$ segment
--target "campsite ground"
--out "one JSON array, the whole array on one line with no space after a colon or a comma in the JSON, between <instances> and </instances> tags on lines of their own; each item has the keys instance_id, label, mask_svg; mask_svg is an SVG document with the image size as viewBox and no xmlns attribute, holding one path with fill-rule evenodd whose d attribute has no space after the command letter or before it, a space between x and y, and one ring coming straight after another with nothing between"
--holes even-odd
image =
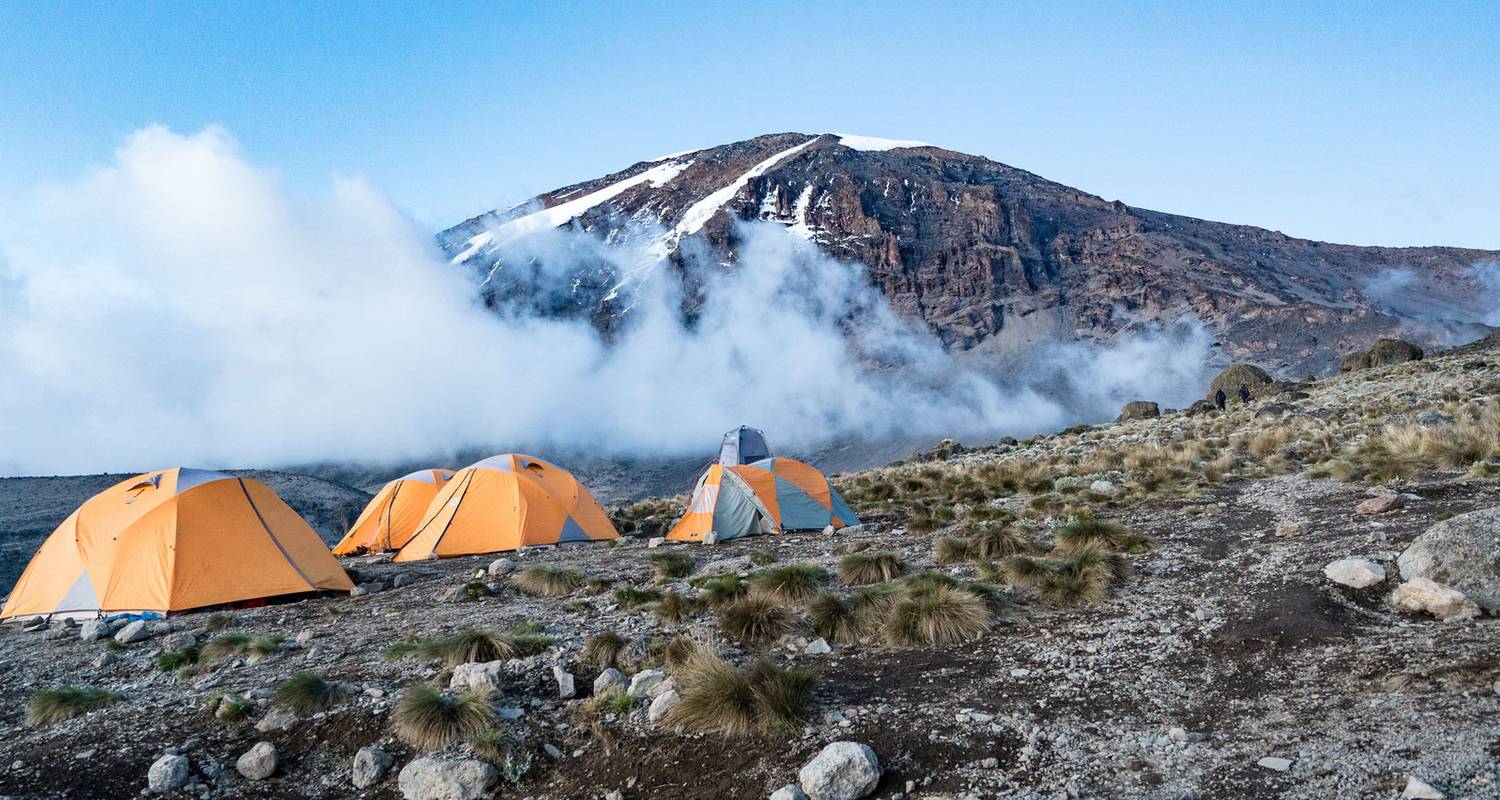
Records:
<instances>
[{"instance_id":1,"label":"campsite ground","mask_svg":"<svg viewBox=\"0 0 1500 800\"><path fill-rule=\"evenodd\" d=\"M522 594L502 578L483 577L499 591L473 600L465 589L493 556L396 565L380 557L345 561L371 593L237 611L235 630L287 641L259 664L232 657L187 675L156 669L166 635L119 647L81 640L75 630L25 632L13 624L0 629L0 688L11 700L0 713L0 794L21 797L124 797L142 792L150 764L171 747L188 755L194 773L186 793L206 797L399 797L395 773L418 753L392 736L389 714L406 686L448 677L441 663L381 654L409 637L434 637L477 626L501 629L532 619L552 641L543 653L507 662L499 703L533 766L504 797L765 798L829 741L852 740L871 745L885 770L875 797L1398 797L1412 775L1455 797L1500 797L1500 620L1490 617L1444 622L1391 609L1386 599L1399 577L1394 558L1433 523L1500 504L1500 484L1475 472L1417 464L1394 484L1375 481L1371 443L1424 408L1453 416L1487 402L1500 378L1500 352L1482 347L1447 357L1345 376L1224 414L1171 414L971 452L956 451L839 481L868 523L836 534L800 533L700 546L649 547L645 538L513 553L516 563L576 565L603 590L545 599ZM959 532L974 503L931 499L998 465L1050 472L1043 485L998 492L982 505L1013 518L1015 529L1044 542L1069 510L1085 506L1158 544L1129 558L1134 574L1097 604L1051 608L1020 588L1003 590L1012 606L976 639L925 647L890 647L877 636L821 654L803 652L814 635L799 630L768 648L780 662L814 667L818 676L804 723L789 731L730 738L649 724L644 703L627 714L592 709L588 699L559 700L552 666L575 672L580 695L587 695L598 671L579 662L586 639L605 630L619 632L648 663L674 634L717 627L709 609L672 624L616 600L622 587L670 589L692 597L691 577L811 561L834 570L845 552L861 547L899 551L911 571L931 569L972 581L984 567L977 562L936 563L934 541ZM349 699L279 730L257 731L270 713L269 689L306 669L351 685ZM52 726L25 725L24 703L38 689L62 685L103 687L121 695L114 704ZM1387 581L1353 590L1324 577L1326 563L1358 555L1385 566ZM359 792L350 783L351 759L366 744L396 756L385 780ZM282 760L274 777L253 783L237 774L234 761L259 740L274 743ZM657 585L648 556L668 550L693 556L692 576ZM221 695L251 696L245 718L226 722L214 716ZM1403 507L1377 514L1355 514L1359 502L1394 492ZM172 627L205 642L207 614L185 614ZM1085 472L1109 448L1121 449L1119 468ZM1215 452L1173 461L1171 450L1202 441ZM743 663L752 651L719 637L729 660ZM1227 452L1237 459L1222 475L1209 466ZM1313 442L1326 433L1329 458L1316 460ZM1266 756L1290 761L1285 771L1257 765Z\"/></svg>"}]
</instances>

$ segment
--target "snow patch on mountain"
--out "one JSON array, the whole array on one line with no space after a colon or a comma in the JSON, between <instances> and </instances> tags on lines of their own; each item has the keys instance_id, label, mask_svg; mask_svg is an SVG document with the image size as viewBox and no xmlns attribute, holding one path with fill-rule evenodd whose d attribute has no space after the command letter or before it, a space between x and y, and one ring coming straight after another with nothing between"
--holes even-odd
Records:
<instances>
[{"instance_id":1,"label":"snow patch on mountain","mask_svg":"<svg viewBox=\"0 0 1500 800\"><path fill-rule=\"evenodd\" d=\"M913 140L898 140L849 134L835 133L831 134L839 137L839 144L859 151L886 151L903 148L932 147L929 143Z\"/></svg>"},{"instance_id":2,"label":"snow patch on mountain","mask_svg":"<svg viewBox=\"0 0 1500 800\"><path fill-rule=\"evenodd\" d=\"M632 187L649 182L652 188L662 188L694 162L690 161L675 161L659 165L580 197L509 221L468 239L464 250L454 256L450 263L463 263L479 252L529 234L558 227L569 222L593 208L609 201Z\"/></svg>"}]
</instances>

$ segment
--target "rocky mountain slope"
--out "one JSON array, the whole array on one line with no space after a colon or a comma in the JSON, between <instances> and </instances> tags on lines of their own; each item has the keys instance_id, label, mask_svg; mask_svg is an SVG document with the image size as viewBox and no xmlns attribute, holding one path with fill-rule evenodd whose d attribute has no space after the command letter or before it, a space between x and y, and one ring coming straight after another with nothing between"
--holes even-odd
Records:
<instances>
[{"instance_id":1,"label":"rocky mountain slope","mask_svg":"<svg viewBox=\"0 0 1500 800\"><path fill-rule=\"evenodd\" d=\"M659 258L666 258L692 292L694 277L681 254L707 244L716 262L735 258L737 219L780 223L838 259L860 262L899 313L923 322L950 347L996 360L1044 337L1103 339L1139 322L1194 316L1212 329L1228 358L1252 361L1282 372L1330 371L1340 354L1380 335L1400 334L1427 346L1482 335L1482 321L1500 318L1500 301L1482 291L1475 265L1500 261L1500 252L1438 247L1392 248L1350 246L1296 239L1277 232L1156 212L1101 198L994 161L929 145L833 134L782 133L637 163L619 172L555 190L517 208L479 215L441 233L438 240L453 261L478 271L494 304L526 303L543 312L584 316L607 332L628 306L628 289ZM506 247L525 234L570 224L611 243L634 242L646 255L634 266L574 251L560 257L570 263L561 282L533 258L507 264Z\"/></svg>"},{"instance_id":2,"label":"rocky mountain slope","mask_svg":"<svg viewBox=\"0 0 1500 800\"><path fill-rule=\"evenodd\" d=\"M1088 427L967 450L954 447L837 481L866 524L834 532L748 537L716 545L653 545L643 537L404 565L377 556L344 560L362 587L355 595L312 598L221 614L188 613L142 628L0 625L0 691L14 700L0 709L0 795L33 798L114 798L145 794L206 798L706 798L925 798L1486 798L1500 796L1500 568L1493 560L1500 511L1500 339L1423 360L1375 367L1204 410ZM774 721L726 734L712 724L748 706ZM742 692L725 669L754 676L775 692ZM472 659L466 644L478 636L509 648ZM894 574L855 578L878 557ZM883 626L840 615L850 608L882 616ZM447 732L437 744L413 732Z\"/></svg>"}]
</instances>

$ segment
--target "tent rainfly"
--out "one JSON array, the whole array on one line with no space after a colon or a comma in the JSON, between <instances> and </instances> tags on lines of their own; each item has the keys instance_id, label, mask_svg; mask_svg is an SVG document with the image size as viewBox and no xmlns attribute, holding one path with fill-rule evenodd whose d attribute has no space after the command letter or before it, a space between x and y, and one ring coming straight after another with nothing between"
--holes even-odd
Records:
<instances>
[{"instance_id":1,"label":"tent rainfly","mask_svg":"<svg viewBox=\"0 0 1500 800\"><path fill-rule=\"evenodd\" d=\"M333 549L334 556L342 556L398 550L412 538L431 501L454 474L450 469L423 469L408 474L389 482L375 495L347 534Z\"/></svg>"},{"instance_id":2,"label":"tent rainfly","mask_svg":"<svg viewBox=\"0 0 1500 800\"><path fill-rule=\"evenodd\" d=\"M858 518L821 472L803 462L777 457L738 466L712 465L699 480L693 491L688 510L667 535L667 540L684 541L726 540L759 533L778 533L790 530L815 530L834 529L860 524Z\"/></svg>"},{"instance_id":3,"label":"tent rainfly","mask_svg":"<svg viewBox=\"0 0 1500 800\"><path fill-rule=\"evenodd\" d=\"M350 591L352 583L314 530L268 487L257 481L208 470L176 468L135 476L100 493L81 505L51 534L31 560L0 613L2 619L36 616L90 617L119 613L168 613L197 608L324 590Z\"/></svg>"},{"instance_id":4,"label":"tent rainfly","mask_svg":"<svg viewBox=\"0 0 1500 800\"><path fill-rule=\"evenodd\" d=\"M727 466L738 466L752 463L768 458L772 455L761 430L742 425L724 434L718 458L718 463Z\"/></svg>"}]
</instances>

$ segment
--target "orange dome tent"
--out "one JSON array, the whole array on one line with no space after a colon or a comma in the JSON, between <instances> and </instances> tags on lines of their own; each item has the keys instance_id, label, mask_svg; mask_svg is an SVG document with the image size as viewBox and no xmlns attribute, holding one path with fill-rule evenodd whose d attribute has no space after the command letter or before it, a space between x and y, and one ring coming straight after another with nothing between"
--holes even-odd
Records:
<instances>
[{"instance_id":1,"label":"orange dome tent","mask_svg":"<svg viewBox=\"0 0 1500 800\"><path fill-rule=\"evenodd\" d=\"M39 615L90 616L115 613L168 612L319 590L350 590L353 584L312 528L268 487L257 481L212 471L181 468L143 474L117 484L86 501L49 536L28 565L0 613L0 619Z\"/></svg>"},{"instance_id":2,"label":"orange dome tent","mask_svg":"<svg viewBox=\"0 0 1500 800\"><path fill-rule=\"evenodd\" d=\"M569 471L528 455L507 454L491 457L458 471L433 499L415 533L393 560L400 562L512 550L527 546L616 539L619 534L587 489Z\"/></svg>"},{"instance_id":3,"label":"orange dome tent","mask_svg":"<svg viewBox=\"0 0 1500 800\"><path fill-rule=\"evenodd\" d=\"M366 552L381 552L400 549L413 537L431 501L454 474L450 469L422 469L390 481L375 495L347 534L332 550L335 556L353 555Z\"/></svg>"}]
</instances>

